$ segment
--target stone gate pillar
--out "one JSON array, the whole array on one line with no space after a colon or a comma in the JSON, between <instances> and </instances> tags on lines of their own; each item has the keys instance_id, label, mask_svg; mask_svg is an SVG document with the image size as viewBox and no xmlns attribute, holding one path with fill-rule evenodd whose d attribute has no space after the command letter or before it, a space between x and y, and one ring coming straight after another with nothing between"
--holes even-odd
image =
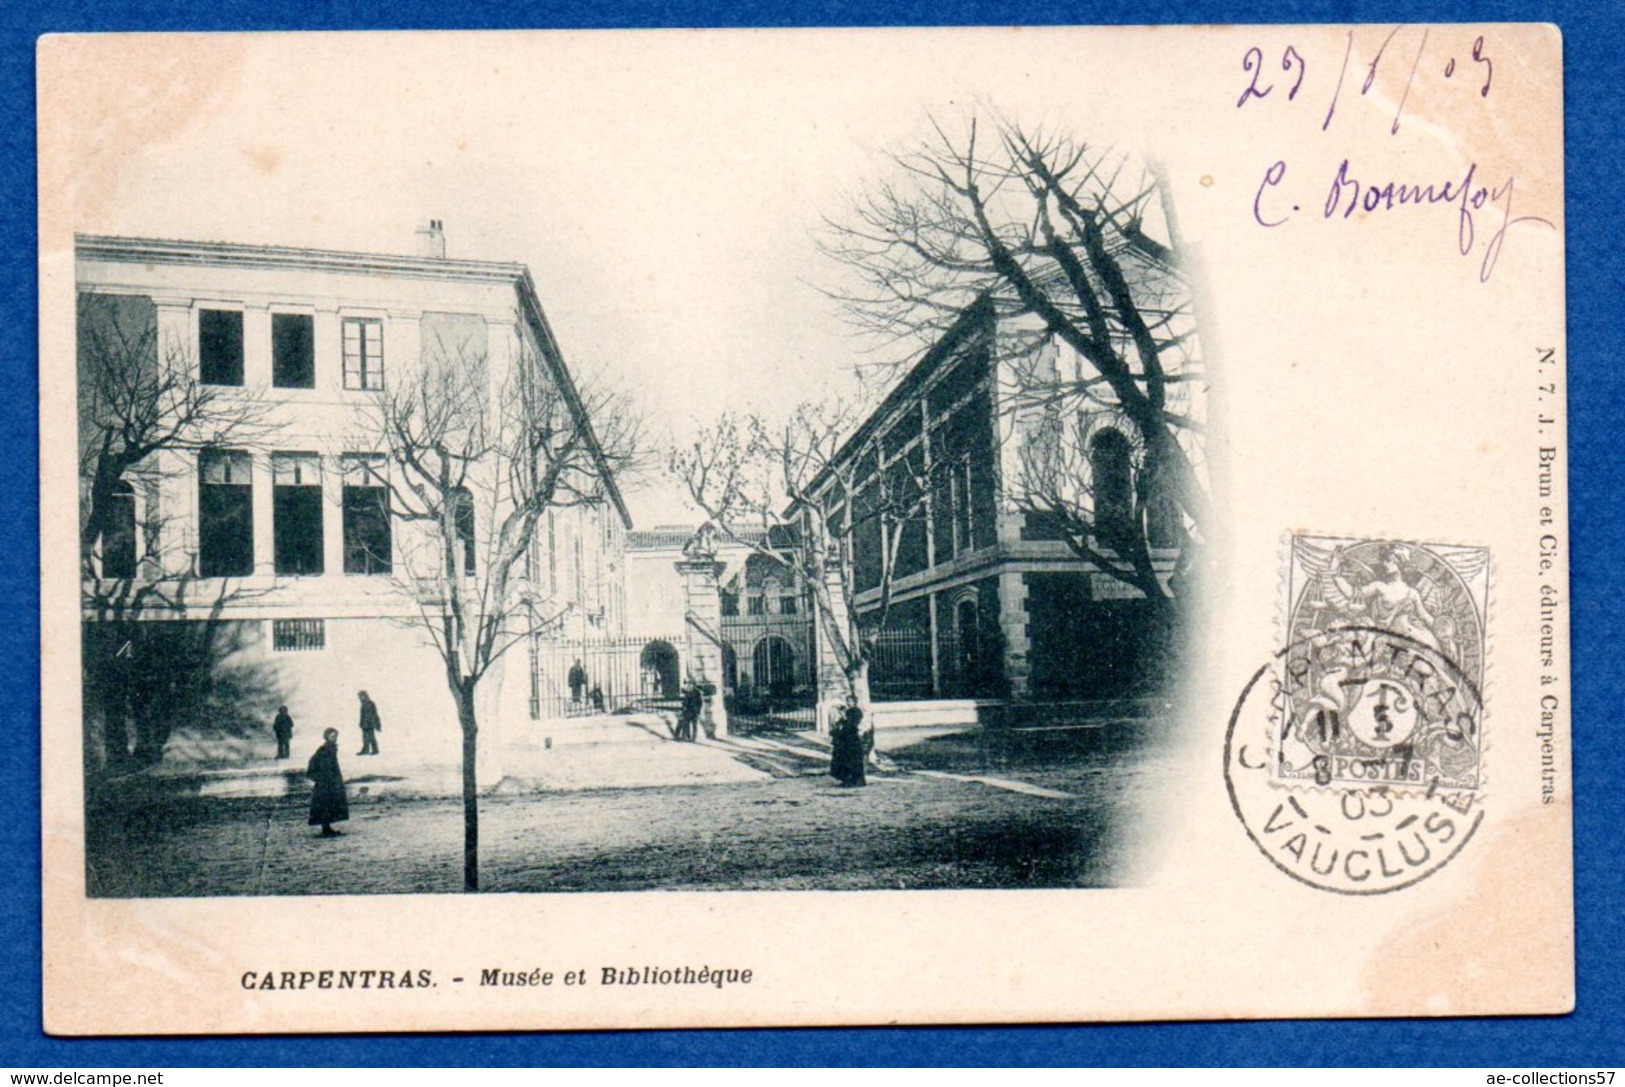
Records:
<instances>
[{"instance_id":1,"label":"stone gate pillar","mask_svg":"<svg viewBox=\"0 0 1625 1087\"><path fill-rule=\"evenodd\" d=\"M725 565L717 560L712 540L712 529L708 525L701 528L684 548L684 558L674 564L682 581L684 596L684 658L685 682L696 682L713 692L704 699L700 722L709 736L726 737L729 732L724 696L721 609L719 578Z\"/></svg>"}]
</instances>

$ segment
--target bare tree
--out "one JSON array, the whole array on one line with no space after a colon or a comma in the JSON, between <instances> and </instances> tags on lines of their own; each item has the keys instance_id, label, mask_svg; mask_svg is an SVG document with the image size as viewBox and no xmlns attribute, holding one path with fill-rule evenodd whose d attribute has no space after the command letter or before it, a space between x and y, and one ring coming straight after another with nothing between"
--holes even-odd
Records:
<instances>
[{"instance_id":1,"label":"bare tree","mask_svg":"<svg viewBox=\"0 0 1625 1087\"><path fill-rule=\"evenodd\" d=\"M1179 261L1177 229L1155 171L1129 154L1002 120L989 124L972 117L960 132L935 125L933 139L894 158L904 180L883 185L859 199L848 220L832 221L820 245L852 275L852 285L831 291L855 326L892 350L880 363L883 380L939 337L975 303L993 306L1000 358L1014 362L1000 404L1026 422L1033 442L1023 450L1018 477L1003 481L1011 500L1103 570L1158 600L1178 593L1155 553L1188 555L1209 515L1202 453L1205 379L1187 274ZM1101 502L1084 417L1113 419L1129 436L1132 490L1126 502Z\"/></svg>"},{"instance_id":2,"label":"bare tree","mask_svg":"<svg viewBox=\"0 0 1625 1087\"><path fill-rule=\"evenodd\" d=\"M463 347L430 353L421 372L398 379L362 409L362 432L373 435L383 461L363 468L387 494L389 515L403 530L395 552L403 562L396 579L417 604L420 622L440 655L461 731L465 891L479 890L479 848L477 772L479 721L477 694L481 682L509 649L531 636L554 630L563 615L554 603L539 597L526 569L548 510L611 505L610 476L636 469L641 447L639 420L620 399L605 394L583 395L536 351L525 344L510 372L491 378L486 356Z\"/></svg>"},{"instance_id":3,"label":"bare tree","mask_svg":"<svg viewBox=\"0 0 1625 1087\"><path fill-rule=\"evenodd\" d=\"M169 454L195 455L258 446L276 429L265 402L251 390L202 383L194 355L185 344L160 342L155 313L146 299L83 293L77 299L77 362L81 570L87 729L94 714L101 714L100 761L109 767L157 762L175 724L197 700L199 680L219 653L224 605L246 593L240 584L201 581L190 555L182 553L157 498L164 480L193 470L176 466ZM136 488L144 494L145 516L135 525ZM202 620L192 625L163 622L174 619ZM133 724L134 750L126 730Z\"/></svg>"},{"instance_id":4,"label":"bare tree","mask_svg":"<svg viewBox=\"0 0 1625 1087\"><path fill-rule=\"evenodd\" d=\"M894 461L893 470L863 481L858 478L865 451L842 448L859 415L849 404L828 404L801 403L778 425L756 416L725 415L670 457L670 472L713 525L730 540L774 561L807 589L822 638L838 664L845 695L859 705L871 734L869 670L877 640L886 627L901 540L910 529L922 532L931 475L922 463ZM860 552L858 535L872 532L879 593L861 615L857 606L859 583L854 566Z\"/></svg>"},{"instance_id":5,"label":"bare tree","mask_svg":"<svg viewBox=\"0 0 1625 1087\"><path fill-rule=\"evenodd\" d=\"M247 389L204 384L198 375L195 356L183 344L160 343L154 314L125 310L130 300L84 292L78 296L78 409L81 493L81 551L91 577L101 573L89 567L93 553L110 527L110 518L133 469L153 466L158 454L173 452L197 453L260 444L274 430L265 401Z\"/></svg>"}]
</instances>

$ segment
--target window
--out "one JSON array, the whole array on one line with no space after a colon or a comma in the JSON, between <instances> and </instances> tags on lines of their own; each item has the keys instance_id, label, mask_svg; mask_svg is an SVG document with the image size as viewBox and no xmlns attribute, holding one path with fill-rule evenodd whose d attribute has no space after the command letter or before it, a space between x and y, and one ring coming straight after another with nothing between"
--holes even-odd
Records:
<instances>
[{"instance_id":1,"label":"window","mask_svg":"<svg viewBox=\"0 0 1625 1087\"><path fill-rule=\"evenodd\" d=\"M278 453L273 455L273 507L275 572L280 575L318 575L324 572L322 492L319 455L311 453Z\"/></svg>"},{"instance_id":2,"label":"window","mask_svg":"<svg viewBox=\"0 0 1625 1087\"><path fill-rule=\"evenodd\" d=\"M725 617L736 617L739 613L739 595L735 592L724 590L720 591L720 601L721 615Z\"/></svg>"},{"instance_id":3,"label":"window","mask_svg":"<svg viewBox=\"0 0 1625 1087\"><path fill-rule=\"evenodd\" d=\"M579 605L585 605L585 568L583 560L583 549L581 536L579 532L573 535L573 551L575 591L574 601Z\"/></svg>"},{"instance_id":4,"label":"window","mask_svg":"<svg viewBox=\"0 0 1625 1087\"><path fill-rule=\"evenodd\" d=\"M107 501L101 536L101 577L112 579L132 578L136 575L137 561L137 542L135 497L133 489L126 481L116 482Z\"/></svg>"},{"instance_id":5,"label":"window","mask_svg":"<svg viewBox=\"0 0 1625 1087\"><path fill-rule=\"evenodd\" d=\"M476 557L475 528L475 511L473 495L465 488L458 487L451 493L455 533L463 555L463 573L470 576L475 573ZM452 564L455 560L454 556L448 559L447 568L448 575L454 572Z\"/></svg>"},{"instance_id":6,"label":"window","mask_svg":"<svg viewBox=\"0 0 1625 1087\"><path fill-rule=\"evenodd\" d=\"M854 494L851 512L850 554L852 563L855 589L860 592L880 587L884 576L885 535L878 503L878 488L871 480Z\"/></svg>"},{"instance_id":7,"label":"window","mask_svg":"<svg viewBox=\"0 0 1625 1087\"><path fill-rule=\"evenodd\" d=\"M314 388L314 322L312 316L297 314L272 314L273 386L280 388Z\"/></svg>"},{"instance_id":8,"label":"window","mask_svg":"<svg viewBox=\"0 0 1625 1087\"><path fill-rule=\"evenodd\" d=\"M1131 452L1128 441L1119 430L1107 428L1090 438L1089 448L1095 532L1109 544L1131 530L1133 519Z\"/></svg>"},{"instance_id":9,"label":"window","mask_svg":"<svg viewBox=\"0 0 1625 1087\"><path fill-rule=\"evenodd\" d=\"M767 611L765 598L760 595L751 595L747 597L747 610L749 615L754 616L758 616L765 615Z\"/></svg>"},{"instance_id":10,"label":"window","mask_svg":"<svg viewBox=\"0 0 1625 1087\"><path fill-rule=\"evenodd\" d=\"M533 538L525 550L525 577L533 591L537 588L540 577L540 560L538 544Z\"/></svg>"},{"instance_id":11,"label":"window","mask_svg":"<svg viewBox=\"0 0 1625 1087\"><path fill-rule=\"evenodd\" d=\"M321 619L273 620L273 652L325 650L325 621Z\"/></svg>"},{"instance_id":12,"label":"window","mask_svg":"<svg viewBox=\"0 0 1625 1087\"><path fill-rule=\"evenodd\" d=\"M558 561L556 520L554 511L550 509L547 516L547 538L549 573L549 592L551 597L557 597L559 588Z\"/></svg>"},{"instance_id":13,"label":"window","mask_svg":"<svg viewBox=\"0 0 1625 1087\"><path fill-rule=\"evenodd\" d=\"M970 457L966 454L954 467L951 475L953 550L956 555L973 548L973 507L972 470Z\"/></svg>"},{"instance_id":14,"label":"window","mask_svg":"<svg viewBox=\"0 0 1625 1087\"><path fill-rule=\"evenodd\" d=\"M383 389L383 327L380 319L348 318L343 321L343 354L344 388L352 390L377 391Z\"/></svg>"},{"instance_id":15,"label":"window","mask_svg":"<svg viewBox=\"0 0 1625 1087\"><path fill-rule=\"evenodd\" d=\"M243 316L241 311L205 310L199 312L199 343L200 379L204 384L232 386L241 386L243 382Z\"/></svg>"},{"instance_id":16,"label":"window","mask_svg":"<svg viewBox=\"0 0 1625 1087\"><path fill-rule=\"evenodd\" d=\"M392 539L388 491L384 481L385 463L383 457L372 455L352 455L344 457L343 514L344 554L344 573L365 575L390 574L392 570Z\"/></svg>"},{"instance_id":17,"label":"window","mask_svg":"<svg viewBox=\"0 0 1625 1087\"><path fill-rule=\"evenodd\" d=\"M200 456L199 537L198 569L201 577L250 576L254 568L251 466L250 454L240 451L205 451Z\"/></svg>"},{"instance_id":18,"label":"window","mask_svg":"<svg viewBox=\"0 0 1625 1087\"><path fill-rule=\"evenodd\" d=\"M793 615L797 613L798 609L798 597L792 594L786 594L781 597L780 604L780 610L782 614L789 615Z\"/></svg>"}]
</instances>

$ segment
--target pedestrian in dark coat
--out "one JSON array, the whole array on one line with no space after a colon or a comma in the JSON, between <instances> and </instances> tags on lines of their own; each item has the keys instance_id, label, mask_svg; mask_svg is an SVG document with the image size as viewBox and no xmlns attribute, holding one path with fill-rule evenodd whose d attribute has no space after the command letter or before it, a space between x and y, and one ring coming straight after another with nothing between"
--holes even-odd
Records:
<instances>
[{"instance_id":1,"label":"pedestrian in dark coat","mask_svg":"<svg viewBox=\"0 0 1625 1087\"><path fill-rule=\"evenodd\" d=\"M337 836L341 833L333 828L332 823L348 820L348 807L346 790L338 759L338 730L329 728L324 733L324 743L312 756L307 766L307 775L314 784L308 821L309 825L320 825L322 837Z\"/></svg>"},{"instance_id":2,"label":"pedestrian in dark coat","mask_svg":"<svg viewBox=\"0 0 1625 1087\"><path fill-rule=\"evenodd\" d=\"M684 689L679 717L677 739L686 742L692 742L696 739L697 725L703 706L703 697L698 685L691 683Z\"/></svg>"},{"instance_id":3,"label":"pedestrian in dark coat","mask_svg":"<svg viewBox=\"0 0 1625 1087\"><path fill-rule=\"evenodd\" d=\"M844 787L857 787L866 785L865 768L865 754L861 734L862 710L854 703L849 703L838 715L832 729L832 755L829 773Z\"/></svg>"},{"instance_id":4,"label":"pedestrian in dark coat","mask_svg":"<svg viewBox=\"0 0 1625 1087\"><path fill-rule=\"evenodd\" d=\"M277 743L277 751L276 758L280 760L290 757L290 745L294 727L293 721L286 705L280 705L273 724L273 730Z\"/></svg>"},{"instance_id":5,"label":"pedestrian in dark coat","mask_svg":"<svg viewBox=\"0 0 1625 1087\"><path fill-rule=\"evenodd\" d=\"M381 720L376 706L366 691L359 691L360 711L359 727L362 733L362 747L357 755L378 755L379 751L376 735L382 729Z\"/></svg>"},{"instance_id":6,"label":"pedestrian in dark coat","mask_svg":"<svg viewBox=\"0 0 1625 1087\"><path fill-rule=\"evenodd\" d=\"M570 689L572 703L579 706L582 702L584 689L586 688L588 680L587 673L578 657L567 673L567 683Z\"/></svg>"}]
</instances>

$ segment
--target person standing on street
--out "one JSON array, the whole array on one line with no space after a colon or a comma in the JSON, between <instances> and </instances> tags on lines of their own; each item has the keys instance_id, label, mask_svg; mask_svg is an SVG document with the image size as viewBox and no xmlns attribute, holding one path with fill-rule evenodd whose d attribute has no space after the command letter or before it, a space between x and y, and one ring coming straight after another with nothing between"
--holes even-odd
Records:
<instances>
[{"instance_id":1,"label":"person standing on street","mask_svg":"<svg viewBox=\"0 0 1625 1087\"><path fill-rule=\"evenodd\" d=\"M359 727L362 733L362 747L357 755L378 755L379 751L376 734L382 729L381 720L376 706L366 691L359 691L360 711Z\"/></svg>"},{"instance_id":2,"label":"person standing on street","mask_svg":"<svg viewBox=\"0 0 1625 1087\"><path fill-rule=\"evenodd\" d=\"M290 745L294 727L293 721L286 705L280 705L273 724L273 730L277 743L277 751L276 758L280 760L290 758Z\"/></svg>"},{"instance_id":3,"label":"person standing on street","mask_svg":"<svg viewBox=\"0 0 1625 1087\"><path fill-rule=\"evenodd\" d=\"M332 823L348 820L347 796L338 756L339 730L330 728L324 731L324 743L312 756L307 766L307 776L314 784L308 821L309 825L321 826L321 837L339 836L341 832L334 829Z\"/></svg>"},{"instance_id":4,"label":"person standing on street","mask_svg":"<svg viewBox=\"0 0 1625 1087\"><path fill-rule=\"evenodd\" d=\"M861 733L862 711L855 701L849 701L839 714L831 730L832 752L830 774L843 787L860 787L866 784L865 764L866 755Z\"/></svg>"},{"instance_id":5,"label":"person standing on street","mask_svg":"<svg viewBox=\"0 0 1625 1087\"><path fill-rule=\"evenodd\" d=\"M587 685L588 677L580 658L576 658L572 666L567 673L567 684L570 690L572 706L579 708L582 704L584 691Z\"/></svg>"},{"instance_id":6,"label":"person standing on street","mask_svg":"<svg viewBox=\"0 0 1625 1087\"><path fill-rule=\"evenodd\" d=\"M677 740L684 742L694 742L696 738L697 725L703 706L703 697L697 684L691 679L684 690L681 701L678 725Z\"/></svg>"}]
</instances>

